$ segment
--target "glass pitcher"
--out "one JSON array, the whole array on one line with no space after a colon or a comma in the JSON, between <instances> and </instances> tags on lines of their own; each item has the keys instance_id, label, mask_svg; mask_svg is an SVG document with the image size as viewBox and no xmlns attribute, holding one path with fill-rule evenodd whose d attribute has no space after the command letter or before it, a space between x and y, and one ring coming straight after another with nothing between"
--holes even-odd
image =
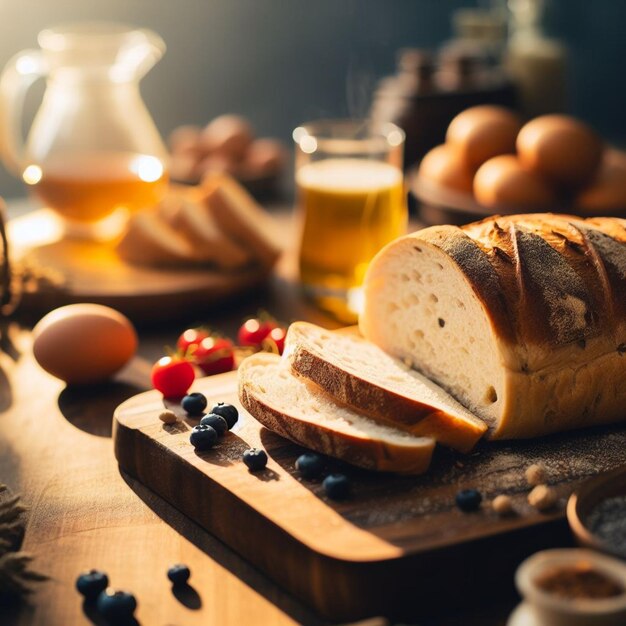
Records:
<instances>
[{"instance_id":1,"label":"glass pitcher","mask_svg":"<svg viewBox=\"0 0 626 626\"><path fill-rule=\"evenodd\" d=\"M159 36L150 31L112 23L81 23L43 30L37 37L41 50L26 50L13 57L0 77L0 146L2 157L8 168L30 185L43 203L68 220L85 223L96 222L121 209L131 211L154 205L162 196L167 182L166 161L167 153L158 131L141 98L138 82L165 52L165 44ZM35 80L46 77L46 88L41 105L35 116L26 140L22 141L22 111L26 92Z\"/></svg>"}]
</instances>

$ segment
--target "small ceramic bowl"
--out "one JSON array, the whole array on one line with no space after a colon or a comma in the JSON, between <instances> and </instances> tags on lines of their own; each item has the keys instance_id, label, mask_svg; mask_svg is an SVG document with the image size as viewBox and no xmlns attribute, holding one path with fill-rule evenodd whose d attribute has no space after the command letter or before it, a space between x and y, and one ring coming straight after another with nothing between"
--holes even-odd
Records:
<instances>
[{"instance_id":1,"label":"small ceramic bowl","mask_svg":"<svg viewBox=\"0 0 626 626\"><path fill-rule=\"evenodd\" d=\"M620 496L626 496L626 466L617 469L597 477L586 482L570 496L567 507L567 518L571 529L578 543L583 546L611 554L624 559L626 555L618 552L610 545L605 542L591 531L588 525L589 516L595 507L602 501L608 498Z\"/></svg>"},{"instance_id":2,"label":"small ceramic bowl","mask_svg":"<svg viewBox=\"0 0 626 626\"><path fill-rule=\"evenodd\" d=\"M587 564L595 570L606 575L618 583L626 590L626 565L617 559L588 550L577 548L547 550L534 554L523 562L516 571L515 582L518 590L525 600L527 619L525 623L543 626L624 626L626 622L626 591L617 596L599 599L578 599L564 598L542 589L537 582L542 573L569 566Z\"/></svg>"}]
</instances>

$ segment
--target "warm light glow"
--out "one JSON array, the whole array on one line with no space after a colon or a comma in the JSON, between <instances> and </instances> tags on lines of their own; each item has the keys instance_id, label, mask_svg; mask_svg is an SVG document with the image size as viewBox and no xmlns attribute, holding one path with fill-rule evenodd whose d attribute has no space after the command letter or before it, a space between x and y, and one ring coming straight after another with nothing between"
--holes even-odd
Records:
<instances>
[{"instance_id":1,"label":"warm light glow","mask_svg":"<svg viewBox=\"0 0 626 626\"><path fill-rule=\"evenodd\" d=\"M42 172L41 168L37 165L32 164L26 167L23 172L22 177L25 183L29 185L34 185L40 182L42 176Z\"/></svg>"},{"instance_id":2,"label":"warm light glow","mask_svg":"<svg viewBox=\"0 0 626 626\"><path fill-rule=\"evenodd\" d=\"M398 130L393 130L388 134L387 139L389 144L394 147L402 144L403 140L403 133Z\"/></svg>"},{"instance_id":3,"label":"warm light glow","mask_svg":"<svg viewBox=\"0 0 626 626\"><path fill-rule=\"evenodd\" d=\"M161 162L157 157L143 155L133 159L130 165L130 170L138 176L143 182L154 182L158 180L162 177L164 170L163 164Z\"/></svg>"},{"instance_id":4,"label":"warm light glow","mask_svg":"<svg viewBox=\"0 0 626 626\"><path fill-rule=\"evenodd\" d=\"M22 75L28 75L37 72L37 62L32 57L26 56L22 56L17 59L15 66L18 73Z\"/></svg>"},{"instance_id":5,"label":"warm light glow","mask_svg":"<svg viewBox=\"0 0 626 626\"><path fill-rule=\"evenodd\" d=\"M250 319L245 322L244 327L249 333L254 333L258 331L260 327L260 324L258 320L254 319Z\"/></svg>"},{"instance_id":6,"label":"warm light glow","mask_svg":"<svg viewBox=\"0 0 626 626\"><path fill-rule=\"evenodd\" d=\"M296 127L291 135L296 143L300 143L301 139L308 134L305 128L303 127Z\"/></svg>"},{"instance_id":7,"label":"warm light glow","mask_svg":"<svg viewBox=\"0 0 626 626\"><path fill-rule=\"evenodd\" d=\"M307 135L302 137L299 143L301 149L304 153L309 154L314 153L317 149L317 140L313 136Z\"/></svg>"}]
</instances>

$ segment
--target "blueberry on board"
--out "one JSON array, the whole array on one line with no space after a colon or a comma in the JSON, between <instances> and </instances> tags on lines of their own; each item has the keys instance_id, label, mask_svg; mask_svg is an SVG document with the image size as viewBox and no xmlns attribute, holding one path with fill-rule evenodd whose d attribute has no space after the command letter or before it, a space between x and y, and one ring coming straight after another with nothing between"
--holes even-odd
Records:
<instances>
[{"instance_id":1,"label":"blueberry on board","mask_svg":"<svg viewBox=\"0 0 626 626\"><path fill-rule=\"evenodd\" d=\"M100 614L109 622L114 623L122 622L131 618L137 606L136 599L131 593L119 590L115 590L111 588L106 588L98 597L96 606Z\"/></svg>"},{"instance_id":2,"label":"blueberry on board","mask_svg":"<svg viewBox=\"0 0 626 626\"><path fill-rule=\"evenodd\" d=\"M76 588L86 599L91 600L95 599L101 592L105 590L108 585L108 577L106 573L92 568L91 570L81 573L76 580Z\"/></svg>"},{"instance_id":3,"label":"blueberry on board","mask_svg":"<svg viewBox=\"0 0 626 626\"><path fill-rule=\"evenodd\" d=\"M263 450L252 448L253 449L246 450L243 455L243 460L247 467L252 471L256 471L264 469L266 466L268 459L266 452Z\"/></svg>"},{"instance_id":4,"label":"blueberry on board","mask_svg":"<svg viewBox=\"0 0 626 626\"><path fill-rule=\"evenodd\" d=\"M203 416L200 422L201 425L207 425L213 428L218 434L220 436L224 435L228 430L228 425L225 419L221 415L210 413L204 416Z\"/></svg>"},{"instance_id":5,"label":"blueberry on board","mask_svg":"<svg viewBox=\"0 0 626 626\"><path fill-rule=\"evenodd\" d=\"M203 424L199 424L192 429L190 439L191 444L198 450L207 450L214 446L217 441L218 437L217 431L209 425Z\"/></svg>"},{"instance_id":6,"label":"blueberry on board","mask_svg":"<svg viewBox=\"0 0 626 626\"><path fill-rule=\"evenodd\" d=\"M482 495L477 489L466 489L458 492L455 498L455 501L458 508L465 512L475 511L479 508L482 500Z\"/></svg>"},{"instance_id":7,"label":"blueberry on board","mask_svg":"<svg viewBox=\"0 0 626 626\"><path fill-rule=\"evenodd\" d=\"M322 483L326 494L330 498L336 500L341 500L347 498L350 492L350 482L346 475L335 473L337 474L331 474L326 477Z\"/></svg>"},{"instance_id":8,"label":"blueberry on board","mask_svg":"<svg viewBox=\"0 0 626 626\"><path fill-rule=\"evenodd\" d=\"M210 412L222 416L226 421L230 430L238 420L239 414L237 408L233 405L222 402L219 402L212 408Z\"/></svg>"},{"instance_id":9,"label":"blueberry on board","mask_svg":"<svg viewBox=\"0 0 626 626\"><path fill-rule=\"evenodd\" d=\"M207 400L203 393L194 392L184 396L181 402L181 407L185 410L188 415L196 416L202 414L207 405Z\"/></svg>"},{"instance_id":10,"label":"blueberry on board","mask_svg":"<svg viewBox=\"0 0 626 626\"><path fill-rule=\"evenodd\" d=\"M295 463L295 467L304 478L310 479L318 477L322 472L324 468L324 459L320 455L310 452L302 454L298 457Z\"/></svg>"},{"instance_id":11,"label":"blueberry on board","mask_svg":"<svg viewBox=\"0 0 626 626\"><path fill-rule=\"evenodd\" d=\"M181 586L187 583L187 582L190 577L190 571L189 567L183 564L177 564L170 567L167 571L167 576L174 586Z\"/></svg>"}]
</instances>

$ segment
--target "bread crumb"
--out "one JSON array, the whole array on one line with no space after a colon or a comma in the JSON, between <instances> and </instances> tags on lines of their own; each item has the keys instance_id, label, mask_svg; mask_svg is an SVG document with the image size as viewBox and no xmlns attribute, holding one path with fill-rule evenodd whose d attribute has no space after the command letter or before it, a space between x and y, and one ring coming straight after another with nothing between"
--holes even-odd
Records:
<instances>
[{"instance_id":1,"label":"bread crumb","mask_svg":"<svg viewBox=\"0 0 626 626\"><path fill-rule=\"evenodd\" d=\"M541 464L532 464L527 468L525 472L525 476L527 481L530 486L537 486L546 482L547 474L546 467Z\"/></svg>"},{"instance_id":2,"label":"bread crumb","mask_svg":"<svg viewBox=\"0 0 626 626\"><path fill-rule=\"evenodd\" d=\"M541 511L549 509L555 504L557 499L555 490L545 484L541 484L534 487L528 495L527 499L530 505Z\"/></svg>"},{"instance_id":3,"label":"bread crumb","mask_svg":"<svg viewBox=\"0 0 626 626\"><path fill-rule=\"evenodd\" d=\"M505 515L509 514L513 512L513 505L511 497L505 494L500 494L494 498L491 504L493 509L497 514L501 515Z\"/></svg>"},{"instance_id":4,"label":"bread crumb","mask_svg":"<svg viewBox=\"0 0 626 626\"><path fill-rule=\"evenodd\" d=\"M159 419L166 424L172 424L178 421L178 419L176 415L173 411L169 410L165 410L159 414Z\"/></svg>"}]
</instances>

